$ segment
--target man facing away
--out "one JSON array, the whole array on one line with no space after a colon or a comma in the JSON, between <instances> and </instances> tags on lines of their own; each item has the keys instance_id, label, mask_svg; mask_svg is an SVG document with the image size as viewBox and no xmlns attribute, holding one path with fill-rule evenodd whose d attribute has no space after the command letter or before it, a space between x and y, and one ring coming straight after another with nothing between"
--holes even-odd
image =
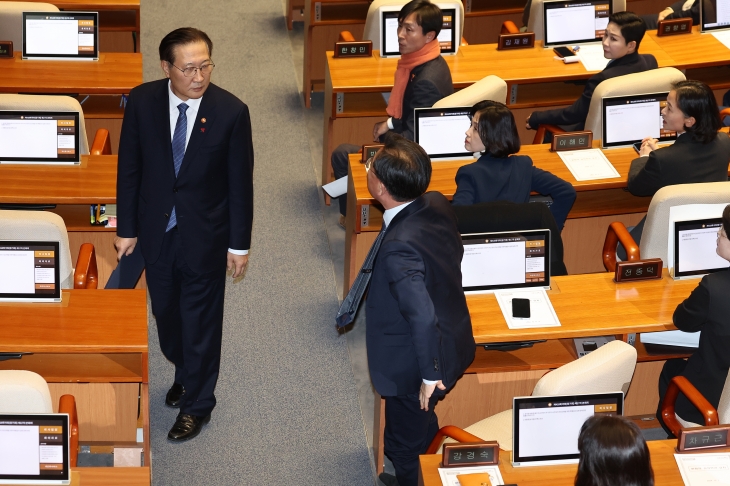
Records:
<instances>
[{"instance_id":1,"label":"man facing away","mask_svg":"<svg viewBox=\"0 0 730 486\"><path fill-rule=\"evenodd\" d=\"M398 19L398 33L399 51L401 55L395 75L394 84L388 103L387 112L390 117L386 120L375 124L373 128L373 141L380 142L383 135L389 131L400 134L410 140L414 140L414 108L430 107L439 100L453 93L453 86L450 71L446 62L441 55L440 46L437 37L443 25L443 15L439 7L426 0L413 0L402 7ZM331 159L335 180L348 175L349 154L358 152L361 147L350 144L341 144L332 153ZM346 214L347 195L339 196L341 226Z\"/></svg>"},{"instance_id":2,"label":"man facing away","mask_svg":"<svg viewBox=\"0 0 730 486\"><path fill-rule=\"evenodd\" d=\"M439 428L434 406L474 360L475 347L470 318L462 286L461 264L463 248L454 213L447 199L438 192L425 193L431 177L431 162L424 150L415 143L395 134L385 136L385 147L366 165L368 189L385 210L382 242L374 262L367 301L366 321L367 351L371 379L378 393L386 399L384 450L395 466L397 482L402 486L416 486L418 477L418 455L425 452ZM396 484L392 476L381 474L381 479L388 484Z\"/></svg>"},{"instance_id":3,"label":"man facing away","mask_svg":"<svg viewBox=\"0 0 730 486\"><path fill-rule=\"evenodd\" d=\"M226 267L232 271L234 278L242 275L247 264L253 215L253 151L248 107L234 95L209 82L213 68L211 39L203 32L193 28L180 28L166 35L159 47L161 66L166 78L140 85L131 91L125 111L119 147L117 188L118 222L116 245L119 257L130 254L138 243L144 257L148 287L163 354L175 365L174 383L167 393L166 404L181 410L167 437L173 442L195 438L208 420L216 402L214 391L219 374Z\"/></svg>"}]
</instances>

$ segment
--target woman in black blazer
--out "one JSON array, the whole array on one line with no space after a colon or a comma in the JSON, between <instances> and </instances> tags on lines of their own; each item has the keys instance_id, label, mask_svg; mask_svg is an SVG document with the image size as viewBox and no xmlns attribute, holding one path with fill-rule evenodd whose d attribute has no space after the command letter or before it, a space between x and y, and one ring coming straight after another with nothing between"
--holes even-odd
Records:
<instances>
[{"instance_id":1,"label":"woman in black blazer","mask_svg":"<svg viewBox=\"0 0 730 486\"><path fill-rule=\"evenodd\" d=\"M661 419L661 404L671 380L674 376L682 376L688 379L709 402L713 407L717 409L730 366L730 288L730 268L703 277L698 286L684 302L678 306L673 315L674 324L679 329L686 332L701 332L698 349L686 361L682 359L669 359L665 364L659 378L659 404L657 416L661 425L670 436L672 435ZM716 253L724 259L730 261L730 242L727 237L730 232L730 204L723 211L722 226L718 232ZM675 413L684 420L703 425L704 420L701 414L681 392L676 400Z\"/></svg>"},{"instance_id":2,"label":"woman in black blazer","mask_svg":"<svg viewBox=\"0 0 730 486\"><path fill-rule=\"evenodd\" d=\"M533 166L530 156L512 155L519 151L521 145L514 118L510 110L504 104L486 99L474 105L471 110L472 124L466 133L465 148L470 151L483 153L476 162L462 167L457 171L456 178L457 188L453 198L453 205L468 205L485 202L506 201L517 203L528 202L532 191L551 196L553 200L550 209L556 221L558 228L562 229L568 214L576 197L576 193L571 184L548 172Z\"/></svg>"}]
</instances>

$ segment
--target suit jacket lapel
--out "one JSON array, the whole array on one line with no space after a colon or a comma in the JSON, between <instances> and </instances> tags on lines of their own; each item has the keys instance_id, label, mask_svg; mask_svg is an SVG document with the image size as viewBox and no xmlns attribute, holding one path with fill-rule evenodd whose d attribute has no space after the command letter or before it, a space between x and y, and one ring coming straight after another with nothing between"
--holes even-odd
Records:
<instances>
[{"instance_id":1,"label":"suit jacket lapel","mask_svg":"<svg viewBox=\"0 0 730 486\"><path fill-rule=\"evenodd\" d=\"M162 144L166 162L165 163L173 179L175 178L171 142L172 136L170 130L170 118L168 88L169 81L165 78L164 82L160 83L161 89L156 93L155 100L156 107L153 110L159 138L164 141Z\"/></svg>"},{"instance_id":2,"label":"suit jacket lapel","mask_svg":"<svg viewBox=\"0 0 730 486\"><path fill-rule=\"evenodd\" d=\"M207 134L214 124L216 111L216 101L213 87L211 84L206 91L201 102L188 143L178 177L181 177L183 173L194 160L199 149ZM205 118L205 123L201 122Z\"/></svg>"}]
</instances>

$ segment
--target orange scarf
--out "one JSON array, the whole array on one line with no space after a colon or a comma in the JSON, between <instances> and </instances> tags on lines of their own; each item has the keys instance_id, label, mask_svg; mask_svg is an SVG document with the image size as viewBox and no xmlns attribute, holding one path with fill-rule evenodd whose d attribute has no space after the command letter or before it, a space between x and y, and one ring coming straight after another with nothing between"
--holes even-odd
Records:
<instances>
[{"instance_id":1,"label":"orange scarf","mask_svg":"<svg viewBox=\"0 0 730 486\"><path fill-rule=\"evenodd\" d=\"M390 95L387 110L388 115L399 120L402 117L404 93L409 81L411 70L415 67L437 58L441 54L440 45L436 38L419 50L415 52L403 55L399 59L394 79L394 85Z\"/></svg>"}]
</instances>

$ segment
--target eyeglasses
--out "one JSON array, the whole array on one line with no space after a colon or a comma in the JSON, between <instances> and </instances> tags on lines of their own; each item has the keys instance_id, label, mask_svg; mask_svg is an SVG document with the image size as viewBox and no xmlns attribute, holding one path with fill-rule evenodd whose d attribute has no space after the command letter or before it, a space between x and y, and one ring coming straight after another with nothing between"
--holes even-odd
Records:
<instances>
[{"instance_id":1,"label":"eyeglasses","mask_svg":"<svg viewBox=\"0 0 730 486\"><path fill-rule=\"evenodd\" d=\"M374 157L374 155L372 156L366 160L365 165L366 174L370 169L374 160L375 155Z\"/></svg>"},{"instance_id":2,"label":"eyeglasses","mask_svg":"<svg viewBox=\"0 0 730 486\"><path fill-rule=\"evenodd\" d=\"M205 76L210 74L215 66L212 62L210 63L204 64L199 67L192 67L192 66L182 69L178 67L171 63L168 63L182 72L185 77L194 77L198 71Z\"/></svg>"}]
</instances>

